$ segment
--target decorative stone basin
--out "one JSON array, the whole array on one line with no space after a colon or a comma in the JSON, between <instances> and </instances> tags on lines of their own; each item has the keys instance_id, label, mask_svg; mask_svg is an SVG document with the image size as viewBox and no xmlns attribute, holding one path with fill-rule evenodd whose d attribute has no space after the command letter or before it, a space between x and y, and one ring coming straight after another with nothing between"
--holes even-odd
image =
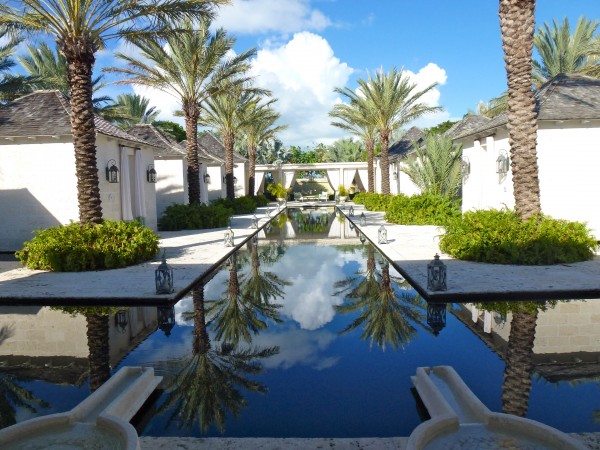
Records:
<instances>
[{"instance_id":1,"label":"decorative stone basin","mask_svg":"<svg viewBox=\"0 0 600 450\"><path fill-rule=\"evenodd\" d=\"M535 450L565 450L586 449L585 445L566 434L556 429L536 421L512 415L492 412L482 403L466 385L451 366L438 366L431 368L418 368L416 374L411 379L430 415L431 419L418 426L410 436L406 450L461 450L467 448L475 448L479 450L496 449Z\"/></svg>"}]
</instances>

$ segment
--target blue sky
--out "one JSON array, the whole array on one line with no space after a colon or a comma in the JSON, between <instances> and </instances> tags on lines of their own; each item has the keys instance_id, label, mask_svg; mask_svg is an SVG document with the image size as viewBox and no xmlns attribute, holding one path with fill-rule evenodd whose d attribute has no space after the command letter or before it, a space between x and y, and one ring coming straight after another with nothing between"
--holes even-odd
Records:
<instances>
[{"instance_id":1,"label":"blue sky","mask_svg":"<svg viewBox=\"0 0 600 450\"><path fill-rule=\"evenodd\" d=\"M426 100L430 104L443 107L445 111L420 120L415 125L430 126L445 120L461 118L469 109L474 110L480 101L486 101L504 91L506 84L499 25L497 0L369 0L233 0L232 5L222 7L215 23L237 37L235 49L238 53L254 46L258 50L253 69L257 84L270 89L279 100L277 107L289 129L280 136L286 145L311 146L319 141L328 143L343 136L342 132L330 126L327 114L334 103L341 100L333 91L335 86L356 88L356 80L381 67L387 71L393 66L404 68L420 87L436 82L440 85ZM597 0L538 0L536 12L537 25L568 17L573 28L580 15L595 20L600 19L600 5ZM171 98L162 94L136 88L140 92L151 96L152 102L162 111L161 118L182 121L172 115L179 106ZM97 68L114 64L111 49L98 56ZM129 91L128 87L119 86L110 89L110 93Z\"/></svg>"}]
</instances>

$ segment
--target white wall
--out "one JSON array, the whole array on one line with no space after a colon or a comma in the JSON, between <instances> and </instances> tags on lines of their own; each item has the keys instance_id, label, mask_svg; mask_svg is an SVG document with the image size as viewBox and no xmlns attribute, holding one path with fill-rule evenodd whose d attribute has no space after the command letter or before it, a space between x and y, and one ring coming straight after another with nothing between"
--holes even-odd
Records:
<instances>
[{"instance_id":1,"label":"white wall","mask_svg":"<svg viewBox=\"0 0 600 450\"><path fill-rule=\"evenodd\" d=\"M68 138L31 139L21 138L13 141L1 140L0 148L0 251L14 251L22 248L24 242L33 238L33 230L65 224L79 219L74 154L73 145Z\"/></svg>"},{"instance_id":2,"label":"white wall","mask_svg":"<svg viewBox=\"0 0 600 450\"><path fill-rule=\"evenodd\" d=\"M398 167L398 179L391 182L397 184L397 192L403 194L407 196L411 196L416 195L421 193L420 188L415 184L413 182L408 175L399 169L401 167L407 167L406 162L400 162L397 167Z\"/></svg>"},{"instance_id":3,"label":"white wall","mask_svg":"<svg viewBox=\"0 0 600 450\"><path fill-rule=\"evenodd\" d=\"M224 192L225 186L222 180L224 173L222 169L221 165L213 165L207 167L207 172L210 176L211 181L208 185L204 184L208 189L208 198L209 202L216 199L224 197Z\"/></svg>"},{"instance_id":4,"label":"white wall","mask_svg":"<svg viewBox=\"0 0 600 450\"><path fill-rule=\"evenodd\" d=\"M184 159L180 159L156 159L154 164L157 172L156 194L157 200L157 217L160 218L168 206L172 204L188 204L187 174L187 166ZM200 184L204 184L203 179ZM205 187L201 185L201 190Z\"/></svg>"},{"instance_id":5,"label":"white wall","mask_svg":"<svg viewBox=\"0 0 600 450\"><path fill-rule=\"evenodd\" d=\"M244 163L239 163L234 166L234 175L237 179L237 182L235 186L235 197L240 197L246 195L247 189L247 165Z\"/></svg>"}]
</instances>

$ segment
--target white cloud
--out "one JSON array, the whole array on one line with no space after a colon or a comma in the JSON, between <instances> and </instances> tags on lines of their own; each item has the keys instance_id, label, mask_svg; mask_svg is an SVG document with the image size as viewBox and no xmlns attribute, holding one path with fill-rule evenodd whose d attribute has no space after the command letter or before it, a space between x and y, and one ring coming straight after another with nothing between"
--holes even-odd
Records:
<instances>
[{"instance_id":1,"label":"white cloud","mask_svg":"<svg viewBox=\"0 0 600 450\"><path fill-rule=\"evenodd\" d=\"M220 8L215 24L226 29L228 32L242 34L292 33L304 30L313 30L320 31L330 26L332 22L322 12L310 7L310 0L237 0L229 5Z\"/></svg>"},{"instance_id":2,"label":"white cloud","mask_svg":"<svg viewBox=\"0 0 600 450\"><path fill-rule=\"evenodd\" d=\"M421 102L431 106L440 106L441 93L439 87L445 84L447 80L447 75L445 70L434 63L430 62L416 73L406 70L404 72L416 86L415 90L421 90L436 82L438 86L432 89L421 97ZM442 111L434 113L427 114L411 123L407 126L416 126L422 128L430 127L450 119L450 114L446 111Z\"/></svg>"},{"instance_id":3,"label":"white cloud","mask_svg":"<svg viewBox=\"0 0 600 450\"><path fill-rule=\"evenodd\" d=\"M335 87L344 87L354 70L336 57L328 42L322 37L310 32L301 32L295 34L289 42L279 46L272 46L268 43L266 48L259 50L256 58L253 62L252 73L256 78L256 84L272 91L275 98L280 99L274 106L282 116L281 123L288 125L289 129L279 135L285 145L309 145L316 142L330 142L343 136L343 132L331 126L328 114L332 107L340 99L333 91Z\"/></svg>"}]
</instances>

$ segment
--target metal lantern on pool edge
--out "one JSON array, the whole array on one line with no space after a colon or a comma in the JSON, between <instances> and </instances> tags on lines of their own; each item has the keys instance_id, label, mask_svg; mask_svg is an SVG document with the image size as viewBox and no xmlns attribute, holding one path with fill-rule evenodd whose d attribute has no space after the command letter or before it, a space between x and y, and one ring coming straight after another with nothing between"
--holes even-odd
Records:
<instances>
[{"instance_id":1,"label":"metal lantern on pool edge","mask_svg":"<svg viewBox=\"0 0 600 450\"><path fill-rule=\"evenodd\" d=\"M361 233L360 232L359 239L361 243L361 244L365 244L366 240L365 234Z\"/></svg>"},{"instance_id":2,"label":"metal lantern on pool edge","mask_svg":"<svg viewBox=\"0 0 600 450\"><path fill-rule=\"evenodd\" d=\"M366 226L366 217L363 211L360 216L360 222L359 220L360 226Z\"/></svg>"},{"instance_id":3,"label":"metal lantern on pool edge","mask_svg":"<svg viewBox=\"0 0 600 450\"><path fill-rule=\"evenodd\" d=\"M428 303L427 308L427 323L432 330L435 336L439 335L440 331L446 326L446 311L447 307L446 303Z\"/></svg>"},{"instance_id":4,"label":"metal lantern on pool edge","mask_svg":"<svg viewBox=\"0 0 600 450\"><path fill-rule=\"evenodd\" d=\"M162 261L155 271L155 278L156 294L169 294L174 291L173 286L173 269L167 264L166 259L164 252L163 253Z\"/></svg>"},{"instance_id":5,"label":"metal lantern on pool edge","mask_svg":"<svg viewBox=\"0 0 600 450\"><path fill-rule=\"evenodd\" d=\"M259 222L258 218L255 213L252 218L252 226L253 228L258 229L259 227Z\"/></svg>"},{"instance_id":6,"label":"metal lantern on pool edge","mask_svg":"<svg viewBox=\"0 0 600 450\"><path fill-rule=\"evenodd\" d=\"M435 253L434 260L428 263L427 270L427 280L428 282L427 289L433 291L443 291L447 289L447 271L446 266L440 259L439 255Z\"/></svg>"},{"instance_id":7,"label":"metal lantern on pool edge","mask_svg":"<svg viewBox=\"0 0 600 450\"><path fill-rule=\"evenodd\" d=\"M234 233L230 226L224 233L224 246L227 247L234 247Z\"/></svg>"},{"instance_id":8,"label":"metal lantern on pool edge","mask_svg":"<svg viewBox=\"0 0 600 450\"><path fill-rule=\"evenodd\" d=\"M124 333L128 324L128 314L126 310L119 310L115 315L115 325L120 332Z\"/></svg>"},{"instance_id":9,"label":"metal lantern on pool edge","mask_svg":"<svg viewBox=\"0 0 600 450\"><path fill-rule=\"evenodd\" d=\"M162 307L157 307L157 318L158 328L162 330L167 337L170 336L172 330L175 324L175 315L174 306L164 306Z\"/></svg>"},{"instance_id":10,"label":"metal lantern on pool edge","mask_svg":"<svg viewBox=\"0 0 600 450\"><path fill-rule=\"evenodd\" d=\"M388 242L387 235L387 231L383 225L382 224L378 230L378 243L381 244L387 244Z\"/></svg>"},{"instance_id":11,"label":"metal lantern on pool edge","mask_svg":"<svg viewBox=\"0 0 600 450\"><path fill-rule=\"evenodd\" d=\"M352 205L351 205L349 209L349 217L353 217L354 215L354 209Z\"/></svg>"}]
</instances>

